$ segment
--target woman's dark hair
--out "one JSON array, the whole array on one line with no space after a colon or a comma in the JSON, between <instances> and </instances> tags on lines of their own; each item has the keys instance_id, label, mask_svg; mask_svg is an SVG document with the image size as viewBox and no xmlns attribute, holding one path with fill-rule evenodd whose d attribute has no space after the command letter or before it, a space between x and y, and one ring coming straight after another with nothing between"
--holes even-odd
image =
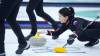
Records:
<instances>
[{"instance_id":1,"label":"woman's dark hair","mask_svg":"<svg viewBox=\"0 0 100 56\"><path fill-rule=\"evenodd\" d=\"M73 22L74 20L74 15L75 13L73 8L71 7L68 8L63 8L59 10L59 12L61 15L65 17L66 16L70 17L69 18L68 20L71 22L69 24Z\"/></svg>"},{"instance_id":2,"label":"woman's dark hair","mask_svg":"<svg viewBox=\"0 0 100 56\"><path fill-rule=\"evenodd\" d=\"M74 14L74 9L71 7L67 8L65 7L61 9L60 8L59 13L63 16L74 16L75 12Z\"/></svg>"}]
</instances>

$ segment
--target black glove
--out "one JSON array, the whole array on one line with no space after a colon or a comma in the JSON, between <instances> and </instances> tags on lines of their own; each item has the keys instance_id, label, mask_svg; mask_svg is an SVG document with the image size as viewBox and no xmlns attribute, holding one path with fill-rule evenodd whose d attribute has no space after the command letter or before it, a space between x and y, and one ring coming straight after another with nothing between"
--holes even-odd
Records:
<instances>
[{"instance_id":1,"label":"black glove","mask_svg":"<svg viewBox=\"0 0 100 56\"><path fill-rule=\"evenodd\" d=\"M54 40L58 38L60 36L52 36L52 40L53 38Z\"/></svg>"},{"instance_id":2,"label":"black glove","mask_svg":"<svg viewBox=\"0 0 100 56\"><path fill-rule=\"evenodd\" d=\"M54 40L58 38L60 36L54 35L52 35L52 32L55 32L53 31L47 31L47 34L45 35L50 35L52 36L52 40L53 38Z\"/></svg>"},{"instance_id":3,"label":"black glove","mask_svg":"<svg viewBox=\"0 0 100 56\"><path fill-rule=\"evenodd\" d=\"M45 35L52 35L52 32L54 31L48 31L47 29L47 34Z\"/></svg>"},{"instance_id":4,"label":"black glove","mask_svg":"<svg viewBox=\"0 0 100 56\"><path fill-rule=\"evenodd\" d=\"M77 36L74 34L70 35L69 36L69 37L67 41L68 44L71 45L73 44L74 40Z\"/></svg>"}]
</instances>

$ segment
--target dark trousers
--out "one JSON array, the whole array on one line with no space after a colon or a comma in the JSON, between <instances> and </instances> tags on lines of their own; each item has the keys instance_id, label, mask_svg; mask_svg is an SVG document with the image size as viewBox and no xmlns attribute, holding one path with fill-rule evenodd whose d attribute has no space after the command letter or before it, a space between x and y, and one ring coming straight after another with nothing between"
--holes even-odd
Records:
<instances>
[{"instance_id":1,"label":"dark trousers","mask_svg":"<svg viewBox=\"0 0 100 56\"><path fill-rule=\"evenodd\" d=\"M83 41L93 41L91 42L98 40L100 37L100 22L95 22L91 25L84 31L80 34L79 35L78 40Z\"/></svg>"},{"instance_id":2,"label":"dark trousers","mask_svg":"<svg viewBox=\"0 0 100 56\"><path fill-rule=\"evenodd\" d=\"M32 27L32 29L31 34L35 35L37 31L37 27L36 22L37 24L36 19L36 17L33 11L34 9L36 13L36 14L41 17L45 20L51 23L54 29L57 29L57 25L55 21L46 13L44 12L43 7L43 0L30 0L27 6L27 9L26 10L30 20Z\"/></svg>"},{"instance_id":3,"label":"dark trousers","mask_svg":"<svg viewBox=\"0 0 100 56\"><path fill-rule=\"evenodd\" d=\"M19 45L26 44L27 44L25 39L21 31L20 27L17 23L16 21L16 17L18 13L19 7L22 1L23 0L1 0L0 9L0 53L3 53L5 50L4 46L5 34L5 25L4 24L5 20L9 23L12 29L16 35L18 39ZM8 34L8 36L9 36L9 35Z\"/></svg>"}]
</instances>

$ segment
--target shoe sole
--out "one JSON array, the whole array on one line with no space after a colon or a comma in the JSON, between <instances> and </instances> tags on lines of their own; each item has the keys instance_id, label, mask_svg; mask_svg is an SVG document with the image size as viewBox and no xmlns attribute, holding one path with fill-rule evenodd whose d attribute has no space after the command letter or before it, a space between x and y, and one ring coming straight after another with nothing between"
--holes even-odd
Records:
<instances>
[{"instance_id":1,"label":"shoe sole","mask_svg":"<svg viewBox=\"0 0 100 56\"><path fill-rule=\"evenodd\" d=\"M84 46L87 47L92 47L98 44L99 44L99 39L94 45L90 46Z\"/></svg>"},{"instance_id":2,"label":"shoe sole","mask_svg":"<svg viewBox=\"0 0 100 56\"><path fill-rule=\"evenodd\" d=\"M21 55L22 54L24 50L28 50L30 48L30 44L28 47L22 50L19 51L21 52L16 52L16 54Z\"/></svg>"}]
</instances>

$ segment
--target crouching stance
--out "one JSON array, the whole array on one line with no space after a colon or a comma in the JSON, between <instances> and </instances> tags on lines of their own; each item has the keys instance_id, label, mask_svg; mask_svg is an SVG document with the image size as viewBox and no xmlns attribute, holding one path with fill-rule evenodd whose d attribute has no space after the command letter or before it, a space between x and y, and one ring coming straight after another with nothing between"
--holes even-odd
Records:
<instances>
[{"instance_id":1,"label":"crouching stance","mask_svg":"<svg viewBox=\"0 0 100 56\"><path fill-rule=\"evenodd\" d=\"M100 22L86 20L82 18L80 18L74 17L75 13L73 8L71 7L67 8L63 8L59 10L59 19L62 25L57 31L48 31L48 35L52 35L53 36L52 39L57 39L59 36L61 34L68 29L69 29L75 34L69 35L69 37L67 41L67 42L70 46L74 41L75 37L76 38L80 41L85 42L86 41L90 41L86 44L84 45L87 47L91 47L99 43L100 33Z\"/></svg>"}]
</instances>

